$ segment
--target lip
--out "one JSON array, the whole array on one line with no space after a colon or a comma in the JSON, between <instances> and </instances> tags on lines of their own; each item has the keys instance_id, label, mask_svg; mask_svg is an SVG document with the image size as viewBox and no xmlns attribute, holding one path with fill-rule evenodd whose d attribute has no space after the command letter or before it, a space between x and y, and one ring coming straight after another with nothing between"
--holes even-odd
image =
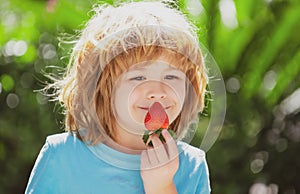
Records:
<instances>
[{"instance_id":1,"label":"lip","mask_svg":"<svg viewBox=\"0 0 300 194\"><path fill-rule=\"evenodd\" d=\"M145 110L149 110L149 108L147 107L137 107L140 109Z\"/></svg>"},{"instance_id":2,"label":"lip","mask_svg":"<svg viewBox=\"0 0 300 194\"><path fill-rule=\"evenodd\" d=\"M139 109L146 110L148 111L149 109L149 107L146 107L138 106ZM172 106L167 106L163 108L166 110L168 109Z\"/></svg>"}]
</instances>

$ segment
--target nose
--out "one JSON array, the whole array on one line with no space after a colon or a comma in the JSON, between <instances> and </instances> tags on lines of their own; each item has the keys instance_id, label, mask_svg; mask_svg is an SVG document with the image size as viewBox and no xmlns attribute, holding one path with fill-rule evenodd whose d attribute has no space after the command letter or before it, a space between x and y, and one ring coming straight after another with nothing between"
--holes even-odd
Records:
<instances>
[{"instance_id":1,"label":"nose","mask_svg":"<svg viewBox=\"0 0 300 194\"><path fill-rule=\"evenodd\" d=\"M162 99L167 97L167 94L165 89L165 85L163 83L157 82L151 82L153 83L149 83L148 87L147 85L147 90L146 95L148 99Z\"/></svg>"},{"instance_id":2,"label":"nose","mask_svg":"<svg viewBox=\"0 0 300 194\"><path fill-rule=\"evenodd\" d=\"M152 93L148 94L148 99L161 99L166 97L166 94L164 93L154 92L150 92Z\"/></svg>"}]
</instances>

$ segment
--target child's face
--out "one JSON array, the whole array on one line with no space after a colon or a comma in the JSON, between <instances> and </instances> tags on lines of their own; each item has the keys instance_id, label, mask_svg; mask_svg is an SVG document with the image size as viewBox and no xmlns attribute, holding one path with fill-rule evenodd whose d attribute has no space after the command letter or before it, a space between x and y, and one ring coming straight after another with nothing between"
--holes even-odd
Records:
<instances>
[{"instance_id":1,"label":"child's face","mask_svg":"<svg viewBox=\"0 0 300 194\"><path fill-rule=\"evenodd\" d=\"M185 97L185 90L186 78L185 74L181 71L163 61L147 61L131 66L128 71L122 74L113 89L113 98L114 102L113 107L116 119L121 128L136 134L143 134L144 130L146 130L143 123L149 107L153 102L160 102L168 115L170 123L174 121L181 111Z\"/></svg>"}]
</instances>

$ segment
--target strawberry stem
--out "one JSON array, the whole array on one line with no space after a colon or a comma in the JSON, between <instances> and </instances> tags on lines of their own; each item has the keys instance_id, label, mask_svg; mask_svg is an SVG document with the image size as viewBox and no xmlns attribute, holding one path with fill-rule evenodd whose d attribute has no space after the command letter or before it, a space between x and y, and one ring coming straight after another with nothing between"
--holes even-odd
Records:
<instances>
[{"instance_id":1,"label":"strawberry stem","mask_svg":"<svg viewBox=\"0 0 300 194\"><path fill-rule=\"evenodd\" d=\"M164 143L165 143L165 140L162 134L162 132L163 128L159 128L161 129L158 129L154 131L145 131L144 135L143 136L143 142L147 145L148 140L151 135L156 134L158 135L160 140ZM173 138L175 141L177 137L176 136L175 132L173 130L169 129L167 129L170 134ZM153 147L152 141L149 141L148 146Z\"/></svg>"}]
</instances>

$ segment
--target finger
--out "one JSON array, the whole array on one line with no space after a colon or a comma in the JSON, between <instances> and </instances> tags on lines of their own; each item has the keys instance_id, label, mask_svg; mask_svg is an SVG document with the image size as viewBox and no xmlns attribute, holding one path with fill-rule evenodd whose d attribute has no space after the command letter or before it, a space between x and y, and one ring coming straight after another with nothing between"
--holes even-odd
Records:
<instances>
[{"instance_id":1,"label":"finger","mask_svg":"<svg viewBox=\"0 0 300 194\"><path fill-rule=\"evenodd\" d=\"M154 149L152 148L148 148L150 149L147 149L148 158L149 158L150 165L154 166L158 164L159 162L158 158L157 157Z\"/></svg>"},{"instance_id":2,"label":"finger","mask_svg":"<svg viewBox=\"0 0 300 194\"><path fill-rule=\"evenodd\" d=\"M170 160L171 159L172 159L178 156L178 150L177 145L175 141L168 131L165 128L162 132L162 134L164 138L166 141L166 145Z\"/></svg>"},{"instance_id":3,"label":"finger","mask_svg":"<svg viewBox=\"0 0 300 194\"><path fill-rule=\"evenodd\" d=\"M151 138L153 145L153 147L156 153L157 157L159 161L160 162L164 162L168 161L168 154L165 147L161 141L158 137L159 136L152 136Z\"/></svg>"},{"instance_id":4,"label":"finger","mask_svg":"<svg viewBox=\"0 0 300 194\"><path fill-rule=\"evenodd\" d=\"M143 152L142 150L141 157L141 167L140 165L141 170L145 170L145 169L149 168L150 164L149 158L148 157L147 152L145 149Z\"/></svg>"}]
</instances>

